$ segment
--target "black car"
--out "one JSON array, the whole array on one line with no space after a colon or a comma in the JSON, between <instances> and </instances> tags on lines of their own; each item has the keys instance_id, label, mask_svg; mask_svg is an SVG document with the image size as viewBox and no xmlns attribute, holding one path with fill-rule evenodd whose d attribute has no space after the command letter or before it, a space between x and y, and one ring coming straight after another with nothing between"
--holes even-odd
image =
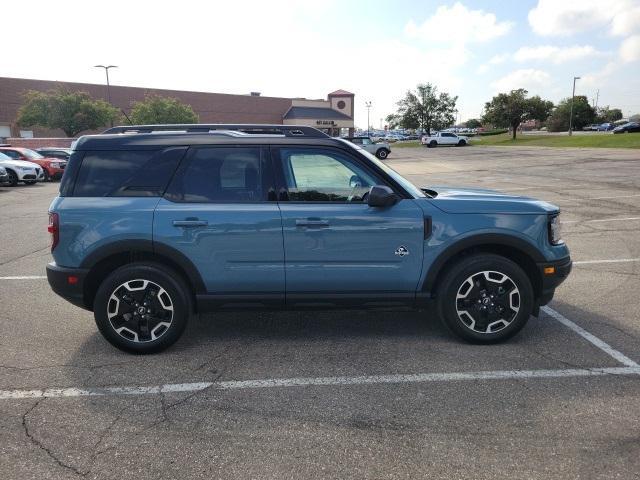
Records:
<instances>
[{"instance_id":1,"label":"black car","mask_svg":"<svg viewBox=\"0 0 640 480\"><path fill-rule=\"evenodd\" d=\"M36 149L37 152L46 157L50 157L57 158L65 160L69 159L72 150L70 148L54 147L45 147Z\"/></svg>"},{"instance_id":2,"label":"black car","mask_svg":"<svg viewBox=\"0 0 640 480\"><path fill-rule=\"evenodd\" d=\"M624 124L614 128L613 131L614 134L625 133L635 133L640 132L640 123L634 122L631 122Z\"/></svg>"}]
</instances>

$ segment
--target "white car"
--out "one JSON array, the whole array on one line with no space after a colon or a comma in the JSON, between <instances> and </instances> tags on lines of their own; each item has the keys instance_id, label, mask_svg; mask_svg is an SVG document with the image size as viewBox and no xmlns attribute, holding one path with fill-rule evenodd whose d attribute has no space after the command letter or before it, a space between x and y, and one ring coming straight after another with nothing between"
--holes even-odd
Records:
<instances>
[{"instance_id":1,"label":"white car","mask_svg":"<svg viewBox=\"0 0 640 480\"><path fill-rule=\"evenodd\" d=\"M0 167L3 167L6 171L9 177L8 181L9 185L14 186L19 182L23 182L28 185L32 185L39 181L44 181L44 173L41 167L35 163L19 160L15 160L4 154L0 153Z\"/></svg>"},{"instance_id":2,"label":"white car","mask_svg":"<svg viewBox=\"0 0 640 480\"><path fill-rule=\"evenodd\" d=\"M424 135L421 139L422 145L426 145L428 147L435 147L443 145L466 146L469 142L469 137L464 136L460 136L456 134L451 132L443 131L444 132L439 132L428 135Z\"/></svg>"}]
</instances>

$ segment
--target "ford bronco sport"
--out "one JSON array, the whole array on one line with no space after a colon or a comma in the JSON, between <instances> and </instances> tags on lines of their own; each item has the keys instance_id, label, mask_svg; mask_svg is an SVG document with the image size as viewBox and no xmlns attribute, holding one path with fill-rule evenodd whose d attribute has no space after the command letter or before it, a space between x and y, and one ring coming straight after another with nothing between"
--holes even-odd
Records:
<instances>
[{"instance_id":1,"label":"ford bronco sport","mask_svg":"<svg viewBox=\"0 0 640 480\"><path fill-rule=\"evenodd\" d=\"M99 331L115 346L128 352L147 353L163 350L178 340L192 313L230 309L431 308L455 334L473 343L495 343L515 335L551 298L572 267L569 252L560 237L559 208L543 201L478 189L417 188L372 155L348 141L330 137L312 127L251 125L165 125L115 127L102 134L78 138L49 214L53 261L46 268L51 289L72 303L93 312Z\"/></svg>"}]
</instances>

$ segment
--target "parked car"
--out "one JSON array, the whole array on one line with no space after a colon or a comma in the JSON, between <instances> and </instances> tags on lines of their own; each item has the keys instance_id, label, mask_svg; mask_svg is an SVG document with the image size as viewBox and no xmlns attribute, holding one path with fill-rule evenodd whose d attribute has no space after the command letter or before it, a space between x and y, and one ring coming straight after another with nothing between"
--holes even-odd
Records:
<instances>
[{"instance_id":1,"label":"parked car","mask_svg":"<svg viewBox=\"0 0 640 480\"><path fill-rule=\"evenodd\" d=\"M1 166L0 167L0 185L9 183L9 176L5 168Z\"/></svg>"},{"instance_id":2,"label":"parked car","mask_svg":"<svg viewBox=\"0 0 640 480\"><path fill-rule=\"evenodd\" d=\"M599 124L590 124L585 126L581 129L584 131L597 131L599 126Z\"/></svg>"},{"instance_id":3,"label":"parked car","mask_svg":"<svg viewBox=\"0 0 640 480\"><path fill-rule=\"evenodd\" d=\"M380 159L386 159L391 151L389 144L385 142L374 142L371 138L367 137L347 137L346 139L351 142L361 147L365 150L373 154Z\"/></svg>"},{"instance_id":4,"label":"parked car","mask_svg":"<svg viewBox=\"0 0 640 480\"><path fill-rule=\"evenodd\" d=\"M608 123L604 123L600 124L597 128L597 131L607 131L612 130L616 127L611 123L610 123L606 122Z\"/></svg>"},{"instance_id":5,"label":"parked car","mask_svg":"<svg viewBox=\"0 0 640 480\"><path fill-rule=\"evenodd\" d=\"M39 179L43 178L43 173L41 167L33 163L20 160L15 160L0 151L0 167L2 167L6 170L8 177L8 184L11 186L16 186L20 181L28 185L34 185Z\"/></svg>"},{"instance_id":6,"label":"parked car","mask_svg":"<svg viewBox=\"0 0 640 480\"><path fill-rule=\"evenodd\" d=\"M421 139L421 144L431 148L436 147L441 145L458 146L466 146L469 142L469 138L465 136L460 136L456 134L451 132L444 131L442 132L433 133L430 135L424 135Z\"/></svg>"},{"instance_id":7,"label":"parked car","mask_svg":"<svg viewBox=\"0 0 640 480\"><path fill-rule=\"evenodd\" d=\"M476 343L494 343L514 336L552 295L571 270L569 251L560 236L559 207L545 202L486 190L438 187L419 189L361 147L343 139L332 138L314 128L301 126L193 125L113 127L101 135L83 136L77 142L58 194L48 209L53 261L46 268L51 289L74 304L92 311L101 334L112 344L125 351L143 353L161 351L179 339L192 313L236 309L372 308L393 307L432 308L458 336Z\"/></svg>"},{"instance_id":8,"label":"parked car","mask_svg":"<svg viewBox=\"0 0 640 480\"><path fill-rule=\"evenodd\" d=\"M37 152L45 157L52 158L56 158L67 161L69 159L72 150L70 148L52 147L44 147L36 149L36 153Z\"/></svg>"},{"instance_id":9,"label":"parked car","mask_svg":"<svg viewBox=\"0 0 640 480\"><path fill-rule=\"evenodd\" d=\"M640 123L632 122L628 122L628 123L618 126L613 129L613 133L615 134L640 132Z\"/></svg>"},{"instance_id":10,"label":"parked car","mask_svg":"<svg viewBox=\"0 0 640 480\"><path fill-rule=\"evenodd\" d=\"M0 146L0 152L17 160L22 160L34 163L41 167L42 175L38 180L50 181L51 180L57 180L61 178L66 165L66 161L51 157L46 157L33 150L27 148L8 146Z\"/></svg>"}]
</instances>

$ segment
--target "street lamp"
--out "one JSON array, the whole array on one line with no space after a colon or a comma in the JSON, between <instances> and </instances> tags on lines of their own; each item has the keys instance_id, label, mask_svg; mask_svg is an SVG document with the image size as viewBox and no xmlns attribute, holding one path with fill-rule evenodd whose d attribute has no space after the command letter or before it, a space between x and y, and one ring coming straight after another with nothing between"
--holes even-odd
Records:
<instances>
[{"instance_id":1,"label":"street lamp","mask_svg":"<svg viewBox=\"0 0 640 480\"><path fill-rule=\"evenodd\" d=\"M572 131L573 111L573 107L575 94L575 90L576 80L580 79L582 77L573 77L573 87L571 104L570 109L570 115L569 132L569 136L572 136Z\"/></svg>"},{"instance_id":2,"label":"street lamp","mask_svg":"<svg viewBox=\"0 0 640 480\"><path fill-rule=\"evenodd\" d=\"M366 100L365 105L367 109L367 136L370 136L370 123L369 119L370 115L370 108L372 107L372 103L371 101L367 101Z\"/></svg>"},{"instance_id":3,"label":"street lamp","mask_svg":"<svg viewBox=\"0 0 640 480\"><path fill-rule=\"evenodd\" d=\"M108 103L111 104L110 88L109 75L109 69L113 68L117 68L117 66L113 65L106 65L108 66L102 65L95 65L94 68L103 68L105 71L106 77L107 91L107 95Z\"/></svg>"}]
</instances>

